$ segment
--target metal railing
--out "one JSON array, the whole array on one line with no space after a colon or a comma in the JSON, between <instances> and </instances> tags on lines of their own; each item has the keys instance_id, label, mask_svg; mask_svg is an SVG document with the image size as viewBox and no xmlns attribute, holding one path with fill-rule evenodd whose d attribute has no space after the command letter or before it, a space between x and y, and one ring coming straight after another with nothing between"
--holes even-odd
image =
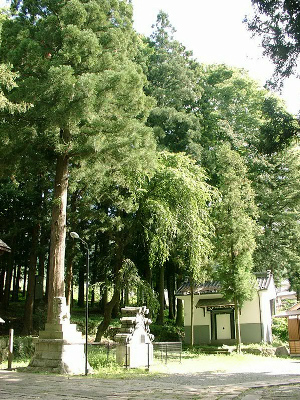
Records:
<instances>
[{"instance_id":1,"label":"metal railing","mask_svg":"<svg viewBox=\"0 0 300 400\"><path fill-rule=\"evenodd\" d=\"M161 360L161 362L164 358L167 365L168 359L171 355L174 357L179 357L181 364L182 354L182 342L153 342L154 351L159 351Z\"/></svg>"}]
</instances>

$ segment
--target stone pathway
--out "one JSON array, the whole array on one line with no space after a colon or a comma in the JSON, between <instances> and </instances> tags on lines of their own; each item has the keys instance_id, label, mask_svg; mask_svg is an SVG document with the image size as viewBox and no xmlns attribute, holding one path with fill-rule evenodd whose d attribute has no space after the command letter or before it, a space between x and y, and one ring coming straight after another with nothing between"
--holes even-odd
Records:
<instances>
[{"instance_id":1,"label":"stone pathway","mask_svg":"<svg viewBox=\"0 0 300 400\"><path fill-rule=\"evenodd\" d=\"M136 379L100 379L91 377L74 377L38 374L0 370L0 399L11 400L25 399L30 400L69 400L73 399L88 400L102 399L107 400L152 400L225 400L234 399L253 400L300 399L300 375L281 375L269 380L263 375L264 381L260 380L256 382L246 377L251 375L241 374L244 382L234 383L235 374L213 374L205 373L157 376L150 375Z\"/></svg>"}]
</instances>

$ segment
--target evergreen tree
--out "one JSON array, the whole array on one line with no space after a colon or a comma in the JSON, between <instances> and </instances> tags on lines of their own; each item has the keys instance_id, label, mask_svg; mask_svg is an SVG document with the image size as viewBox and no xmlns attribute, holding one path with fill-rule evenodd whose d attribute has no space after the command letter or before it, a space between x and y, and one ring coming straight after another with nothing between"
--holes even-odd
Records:
<instances>
[{"instance_id":1,"label":"evergreen tree","mask_svg":"<svg viewBox=\"0 0 300 400\"><path fill-rule=\"evenodd\" d=\"M140 203L139 220L144 228L145 241L147 245L150 266L157 276L160 297L160 311L158 321L163 324L165 273L166 262L171 262L172 266L177 266L178 271L196 281L204 277L207 270L208 258L211 251L212 227L210 221L208 204L211 200L212 192L210 187L205 183L206 177L202 168L196 165L192 158L180 153L176 154L162 152L159 157L159 161L156 172L150 181L145 195Z\"/></svg>"},{"instance_id":2,"label":"evergreen tree","mask_svg":"<svg viewBox=\"0 0 300 400\"><path fill-rule=\"evenodd\" d=\"M151 152L154 147L151 141L151 131L144 128L137 118L148 106L147 100L143 92L144 78L139 67L134 62L136 36L132 28L132 10L127 1L112 0L102 1L87 1L75 0L67 1L26 0L12 2L17 14L4 23L2 34L1 60L7 63L11 63L20 74L17 80L18 87L11 92L11 97L30 103L34 106L27 111L21 124L25 139L26 135L24 125L30 126L48 145L48 151L55 156L56 168L54 185L51 234L48 320L52 318L52 299L56 296L64 296L64 270L68 179L71 165L81 165L81 161L92 155L106 151L106 157L112 157L116 160L120 159L122 153L125 158L130 158L130 152L137 154L142 147L148 145L149 152L143 162L145 169L151 161ZM6 125L12 123L7 119Z\"/></svg>"},{"instance_id":3,"label":"evergreen tree","mask_svg":"<svg viewBox=\"0 0 300 400\"><path fill-rule=\"evenodd\" d=\"M254 200L254 192L247 177L247 171L243 159L227 144L220 146L217 152L218 174L218 188L220 192L220 198L217 202L214 210L216 233L216 239L215 243L216 255L215 261L216 265L216 274L222 285L222 291L225 298L234 302L235 310L236 338L238 351L240 349L241 339L240 335L239 318L239 311L245 301L251 299L254 287L254 280L252 272L253 266L253 253L255 246L256 222L255 220L256 208Z\"/></svg>"},{"instance_id":4,"label":"evergreen tree","mask_svg":"<svg viewBox=\"0 0 300 400\"><path fill-rule=\"evenodd\" d=\"M248 21L248 26L251 31L262 36L262 44L267 55L271 58L275 65L275 81L297 72L298 57L300 52L300 10L298 0L252 0L255 12L255 17L250 21Z\"/></svg>"},{"instance_id":5,"label":"evergreen tree","mask_svg":"<svg viewBox=\"0 0 300 400\"><path fill-rule=\"evenodd\" d=\"M259 172L256 176L255 187L257 194L257 200L259 207L259 222L261 233L257 239L257 248L254 254L255 269L259 271L263 271L271 269L277 282L280 283L283 278L289 278L295 291L299 291L300 278L299 273L299 232L300 182L299 148L295 144L280 153L276 153L271 156L266 156L260 159L260 167Z\"/></svg>"},{"instance_id":6,"label":"evergreen tree","mask_svg":"<svg viewBox=\"0 0 300 400\"><path fill-rule=\"evenodd\" d=\"M164 149L175 152L186 152L197 157L201 156L199 142L201 134L201 128L199 120L191 112L194 108L200 94L198 93L197 78L195 71L197 65L192 58L192 53L186 50L185 47L173 38L175 30L170 23L167 14L161 11L158 15L154 31L149 40L150 49L148 52L147 75L149 83L146 88L146 92L155 98L157 105L151 112L147 123L153 128L159 145Z\"/></svg>"}]
</instances>

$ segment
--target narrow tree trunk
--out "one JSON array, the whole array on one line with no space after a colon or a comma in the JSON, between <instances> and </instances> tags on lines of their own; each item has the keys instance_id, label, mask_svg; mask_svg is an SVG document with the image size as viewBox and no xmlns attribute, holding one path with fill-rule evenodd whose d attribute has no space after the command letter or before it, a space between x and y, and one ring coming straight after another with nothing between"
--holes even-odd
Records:
<instances>
[{"instance_id":1,"label":"narrow tree trunk","mask_svg":"<svg viewBox=\"0 0 300 400\"><path fill-rule=\"evenodd\" d=\"M13 275L12 282L13 286L12 295L12 301L14 302L16 297L15 294L16 283L17 273L17 267L18 266L14 265L13 270Z\"/></svg>"},{"instance_id":2,"label":"narrow tree trunk","mask_svg":"<svg viewBox=\"0 0 300 400\"><path fill-rule=\"evenodd\" d=\"M168 292L169 308L169 318L173 320L175 319L175 280L174 271L170 268L172 268L172 264L168 266L167 285Z\"/></svg>"},{"instance_id":3,"label":"narrow tree trunk","mask_svg":"<svg viewBox=\"0 0 300 400\"><path fill-rule=\"evenodd\" d=\"M104 315L104 311L106 306L108 302L108 294L107 283L106 281L105 286L100 294L101 296L101 298L99 304L99 309L100 313Z\"/></svg>"},{"instance_id":4,"label":"narrow tree trunk","mask_svg":"<svg viewBox=\"0 0 300 400\"><path fill-rule=\"evenodd\" d=\"M52 323L53 315L53 297L65 297L64 276L65 246L66 230L66 213L67 201L68 179L68 156L65 154L58 154L57 159L55 181L53 205L52 212L50 246L49 275L48 306L48 312L47 321ZM68 129L64 130L61 130L61 138L65 145L70 141Z\"/></svg>"},{"instance_id":5,"label":"narrow tree trunk","mask_svg":"<svg viewBox=\"0 0 300 400\"><path fill-rule=\"evenodd\" d=\"M85 271L84 266L81 266L79 270L78 283L78 306L80 307L84 307L84 283Z\"/></svg>"},{"instance_id":6,"label":"narrow tree trunk","mask_svg":"<svg viewBox=\"0 0 300 400\"><path fill-rule=\"evenodd\" d=\"M22 294L24 298L26 295L27 279L28 271L28 267L26 264L24 267L24 272L23 287Z\"/></svg>"},{"instance_id":7,"label":"narrow tree trunk","mask_svg":"<svg viewBox=\"0 0 300 400\"><path fill-rule=\"evenodd\" d=\"M238 303L236 297L234 300L235 324L236 342L236 347L237 353L240 353L241 351L241 342L240 323L240 311Z\"/></svg>"},{"instance_id":8,"label":"narrow tree trunk","mask_svg":"<svg viewBox=\"0 0 300 400\"><path fill-rule=\"evenodd\" d=\"M183 301L181 299L177 299L177 305L176 322L176 326L184 326L184 324Z\"/></svg>"},{"instance_id":9,"label":"narrow tree trunk","mask_svg":"<svg viewBox=\"0 0 300 400\"><path fill-rule=\"evenodd\" d=\"M157 322L159 325L163 325L164 321L164 310L165 306L164 289L164 272L165 268L163 264L160 268L159 275L159 303L160 307L159 308L159 312L157 320Z\"/></svg>"},{"instance_id":10,"label":"narrow tree trunk","mask_svg":"<svg viewBox=\"0 0 300 400\"><path fill-rule=\"evenodd\" d=\"M66 302L70 307L71 299L71 295L73 279L73 266L75 254L75 242L76 241L72 240L68 243L68 253L66 269L65 290ZM70 218L70 225L72 228L72 230L75 230L75 217L77 205L78 192L77 190L71 195L70 204L71 215Z\"/></svg>"},{"instance_id":11,"label":"narrow tree trunk","mask_svg":"<svg viewBox=\"0 0 300 400\"><path fill-rule=\"evenodd\" d=\"M14 282L13 295L12 297L13 301L18 301L19 299L20 282L21 276L21 265L18 265L16 273L16 276Z\"/></svg>"},{"instance_id":12,"label":"narrow tree trunk","mask_svg":"<svg viewBox=\"0 0 300 400\"><path fill-rule=\"evenodd\" d=\"M124 290L124 306L129 306L129 291L128 286L127 284Z\"/></svg>"},{"instance_id":13,"label":"narrow tree trunk","mask_svg":"<svg viewBox=\"0 0 300 400\"><path fill-rule=\"evenodd\" d=\"M5 283L4 295L3 302L4 308L6 308L9 306L11 289L12 274L14 262L14 257L16 240L17 239L13 238L12 243L11 249L12 249L10 254L9 255L8 264L6 272Z\"/></svg>"},{"instance_id":14,"label":"narrow tree trunk","mask_svg":"<svg viewBox=\"0 0 300 400\"><path fill-rule=\"evenodd\" d=\"M92 269L91 267L92 272L91 277L92 290L91 297L91 307L93 308L95 305L95 285L97 281L97 270L96 265L97 267L98 249L98 241L96 241L94 251L93 261L91 265Z\"/></svg>"},{"instance_id":15,"label":"narrow tree trunk","mask_svg":"<svg viewBox=\"0 0 300 400\"><path fill-rule=\"evenodd\" d=\"M47 264L46 269L46 282L45 295L44 299L45 297L45 302L48 303L49 284L49 277L50 273L49 275L50 267L49 269L50 261L50 247L48 250Z\"/></svg>"},{"instance_id":16,"label":"narrow tree trunk","mask_svg":"<svg viewBox=\"0 0 300 400\"><path fill-rule=\"evenodd\" d=\"M117 318L119 316L120 308L120 298L121 290L119 290L119 294L117 298L113 307L112 312L111 314L112 318Z\"/></svg>"},{"instance_id":17,"label":"narrow tree trunk","mask_svg":"<svg viewBox=\"0 0 300 400\"><path fill-rule=\"evenodd\" d=\"M46 240L42 237L45 236L41 234L41 239L40 246L41 244L41 249L38 256L38 274L40 277L40 279L42 286L41 290L42 288L43 297L44 299L44 287L45 269L46 253L44 249L45 241Z\"/></svg>"},{"instance_id":18,"label":"narrow tree trunk","mask_svg":"<svg viewBox=\"0 0 300 400\"><path fill-rule=\"evenodd\" d=\"M91 308L93 308L95 304L95 291L94 287L92 287L91 296Z\"/></svg>"},{"instance_id":19,"label":"narrow tree trunk","mask_svg":"<svg viewBox=\"0 0 300 400\"><path fill-rule=\"evenodd\" d=\"M193 348L194 344L194 286L192 283L190 287L191 295L191 329L191 338L190 336L191 341L191 345Z\"/></svg>"},{"instance_id":20,"label":"narrow tree trunk","mask_svg":"<svg viewBox=\"0 0 300 400\"><path fill-rule=\"evenodd\" d=\"M110 323L113 309L120 300L120 293L123 282L122 277L120 272L122 267L123 259L123 255L125 242L124 238L120 237L116 246L117 250L115 268L115 279L114 292L112 298L106 305L104 309L104 317L97 330L96 339L97 342L101 341L102 336L107 329Z\"/></svg>"},{"instance_id":21,"label":"narrow tree trunk","mask_svg":"<svg viewBox=\"0 0 300 400\"><path fill-rule=\"evenodd\" d=\"M4 288L5 274L5 270L3 265L1 265L2 268L0 270L0 302L2 302L4 294Z\"/></svg>"},{"instance_id":22,"label":"narrow tree trunk","mask_svg":"<svg viewBox=\"0 0 300 400\"><path fill-rule=\"evenodd\" d=\"M111 319L111 317L112 311L120 296L120 288L116 287L115 288L114 293L112 298L109 303L106 304L104 311L104 317L102 321L98 327L96 336L95 340L96 342L100 342L103 335L109 326Z\"/></svg>"},{"instance_id":23,"label":"narrow tree trunk","mask_svg":"<svg viewBox=\"0 0 300 400\"><path fill-rule=\"evenodd\" d=\"M67 260L66 271L65 293L66 299L66 304L70 306L71 302L72 285L73 279L73 258L74 260L72 249ZM72 242L71 247L73 244Z\"/></svg>"},{"instance_id":24,"label":"narrow tree trunk","mask_svg":"<svg viewBox=\"0 0 300 400\"><path fill-rule=\"evenodd\" d=\"M39 232L40 227L38 223L33 229L32 234L32 238L30 260L29 264L28 277L27 294L26 298L25 307L24 317L23 334L28 335L32 333L33 329L33 312L34 308L35 286L35 280L37 260L37 251Z\"/></svg>"}]
</instances>

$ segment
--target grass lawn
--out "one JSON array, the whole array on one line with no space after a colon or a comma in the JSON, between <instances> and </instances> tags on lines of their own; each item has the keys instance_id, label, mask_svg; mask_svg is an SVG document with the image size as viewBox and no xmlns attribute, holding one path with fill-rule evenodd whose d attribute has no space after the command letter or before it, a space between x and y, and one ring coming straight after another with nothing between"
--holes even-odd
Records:
<instances>
[{"instance_id":1,"label":"grass lawn","mask_svg":"<svg viewBox=\"0 0 300 400\"><path fill-rule=\"evenodd\" d=\"M106 350L102 348L92 348L89 352L89 361L95 372L88 377L130 379L156 375L179 374L214 373L258 372L258 365L260 370L267 370L281 366L291 360L286 359L248 354L230 354L226 355L222 354L196 354L185 350L182 354L181 364L178 358L170 359L165 364L165 360L160 360L159 356L154 358L154 364L150 366L150 372L146 368L136 369L126 369L116 364L114 350L107 356ZM29 358L15 359L13 363L13 368L22 368L28 366ZM0 369L7 369L7 362L0 364Z\"/></svg>"}]
</instances>

